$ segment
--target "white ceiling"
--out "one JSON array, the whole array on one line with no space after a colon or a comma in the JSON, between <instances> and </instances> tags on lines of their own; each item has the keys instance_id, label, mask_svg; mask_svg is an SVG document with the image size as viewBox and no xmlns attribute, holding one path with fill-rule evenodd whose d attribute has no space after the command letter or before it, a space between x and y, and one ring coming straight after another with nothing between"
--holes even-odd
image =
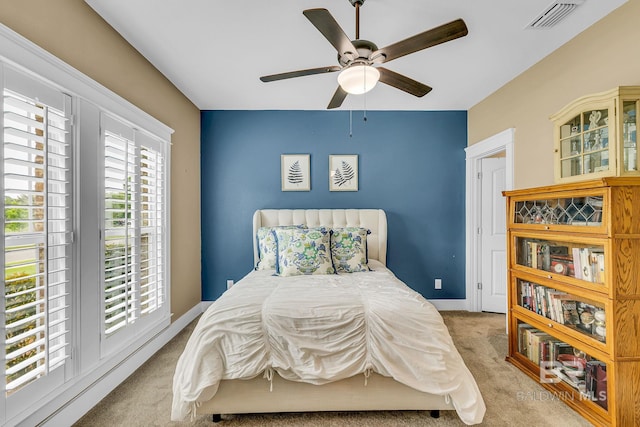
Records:
<instances>
[{"instance_id":1,"label":"white ceiling","mask_svg":"<svg viewBox=\"0 0 640 427\"><path fill-rule=\"evenodd\" d=\"M230 0L84 0L159 70L201 110L279 110L324 110L337 87L337 73L322 74L266 83L260 81L259 76L303 69L337 65L336 52L326 39L302 14L304 9L327 8L349 37L355 38L355 9L347 0L260 0L251 2ZM365 96L348 96L340 109L397 110L467 110L619 6L627 0L587 0L554 28L536 30L524 28L553 1L551 0L367 0L360 10L360 36L383 47L458 18L464 19L469 30L467 36L386 63L385 67L433 87L432 91L421 99L380 83Z\"/></svg>"}]
</instances>

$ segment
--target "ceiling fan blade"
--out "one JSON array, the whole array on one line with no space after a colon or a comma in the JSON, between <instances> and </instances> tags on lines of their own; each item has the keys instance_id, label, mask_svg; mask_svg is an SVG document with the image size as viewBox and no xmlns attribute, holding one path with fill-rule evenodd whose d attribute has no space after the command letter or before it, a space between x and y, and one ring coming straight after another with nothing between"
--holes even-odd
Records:
<instances>
[{"instance_id":1,"label":"ceiling fan blade","mask_svg":"<svg viewBox=\"0 0 640 427\"><path fill-rule=\"evenodd\" d=\"M331 100L327 108L328 109L332 109L337 108L341 106L348 93L344 90L339 85Z\"/></svg>"},{"instance_id":2,"label":"ceiling fan blade","mask_svg":"<svg viewBox=\"0 0 640 427\"><path fill-rule=\"evenodd\" d=\"M382 67L377 67L377 69L380 73L380 77L379 81L418 97L422 97L432 90L432 88L405 76Z\"/></svg>"},{"instance_id":3,"label":"ceiling fan blade","mask_svg":"<svg viewBox=\"0 0 640 427\"><path fill-rule=\"evenodd\" d=\"M327 9L319 8L317 9L312 9L304 10L303 13L311 22L325 37L333 46L338 52L341 57L345 55L351 55L353 60L358 57L357 50L343 30Z\"/></svg>"},{"instance_id":4,"label":"ceiling fan blade","mask_svg":"<svg viewBox=\"0 0 640 427\"><path fill-rule=\"evenodd\" d=\"M286 79L305 76L317 74L327 73L334 72L341 70L341 67L337 66L328 66L326 67L317 68L311 69L301 70L270 75L260 77L260 80L264 82L268 82Z\"/></svg>"},{"instance_id":5,"label":"ceiling fan blade","mask_svg":"<svg viewBox=\"0 0 640 427\"><path fill-rule=\"evenodd\" d=\"M461 37L465 36L469 33L465 23L461 18L451 22L429 30L388 46L380 49L372 53L371 58L377 58L380 54L384 55L384 62L388 62L394 59Z\"/></svg>"}]
</instances>

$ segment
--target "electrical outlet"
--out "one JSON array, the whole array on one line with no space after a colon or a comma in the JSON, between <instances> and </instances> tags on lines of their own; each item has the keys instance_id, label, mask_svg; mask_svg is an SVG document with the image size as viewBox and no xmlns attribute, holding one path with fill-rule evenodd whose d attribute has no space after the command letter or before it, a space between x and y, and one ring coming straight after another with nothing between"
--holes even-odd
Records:
<instances>
[{"instance_id":1,"label":"electrical outlet","mask_svg":"<svg viewBox=\"0 0 640 427\"><path fill-rule=\"evenodd\" d=\"M435 289L437 290L442 289L442 279L438 278L436 278L435 281Z\"/></svg>"},{"instance_id":2,"label":"electrical outlet","mask_svg":"<svg viewBox=\"0 0 640 427\"><path fill-rule=\"evenodd\" d=\"M233 280L227 280L227 289L229 289L233 286L234 282Z\"/></svg>"}]
</instances>

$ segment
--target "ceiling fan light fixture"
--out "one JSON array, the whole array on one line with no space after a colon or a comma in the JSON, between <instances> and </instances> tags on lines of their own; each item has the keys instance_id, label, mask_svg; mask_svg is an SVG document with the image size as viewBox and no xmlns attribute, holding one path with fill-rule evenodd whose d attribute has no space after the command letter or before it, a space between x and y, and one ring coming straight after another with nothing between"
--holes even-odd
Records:
<instances>
[{"instance_id":1,"label":"ceiling fan light fixture","mask_svg":"<svg viewBox=\"0 0 640 427\"><path fill-rule=\"evenodd\" d=\"M380 72L373 66L362 64L354 64L342 70L338 76L338 82L344 91L350 94L362 94L367 92L374 88L380 77Z\"/></svg>"}]
</instances>

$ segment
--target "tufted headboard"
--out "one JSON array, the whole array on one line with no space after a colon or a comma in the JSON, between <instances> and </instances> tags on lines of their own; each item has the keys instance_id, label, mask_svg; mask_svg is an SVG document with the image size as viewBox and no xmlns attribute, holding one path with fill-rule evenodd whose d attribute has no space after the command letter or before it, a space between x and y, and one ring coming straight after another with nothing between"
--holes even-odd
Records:
<instances>
[{"instance_id":1,"label":"tufted headboard","mask_svg":"<svg viewBox=\"0 0 640 427\"><path fill-rule=\"evenodd\" d=\"M296 225L301 224L311 227L324 226L330 228L351 226L367 228L372 232L367 238L368 257L379 261L386 265L387 239L387 224L385 211L378 209L265 209L255 211L253 218L253 233L254 265L259 260L256 236L257 230L261 227L267 227L283 225Z\"/></svg>"}]
</instances>

